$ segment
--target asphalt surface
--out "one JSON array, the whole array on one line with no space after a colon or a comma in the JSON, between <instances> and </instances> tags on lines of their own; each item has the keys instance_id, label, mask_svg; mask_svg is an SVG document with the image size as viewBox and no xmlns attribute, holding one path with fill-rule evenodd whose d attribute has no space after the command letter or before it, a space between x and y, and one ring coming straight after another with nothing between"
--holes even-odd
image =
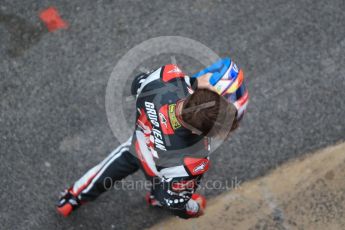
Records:
<instances>
[{"instance_id":1,"label":"asphalt surface","mask_svg":"<svg viewBox=\"0 0 345 230\"><path fill-rule=\"evenodd\" d=\"M212 166L205 179L226 182L234 180L245 181L263 175L283 162L307 152L345 139L345 51L345 4L343 0L321 1L284 1L280 0L238 1L113 1L35 1L1 0L0 5L0 101L0 173L1 177L0 196L0 229L141 229L167 217L168 213L147 208L143 198L146 191L110 191L95 202L88 204L69 218L61 218L54 212L54 204L60 191L77 179L89 168L99 162L118 144L109 127L105 111L105 89L112 70L119 59L132 47L149 38L166 35L178 35L199 41L222 56L230 55L244 69L251 97L248 111L240 130L212 155ZM38 12L54 4L63 18L70 24L68 29L49 33L38 17ZM225 190L219 189L202 191L207 197L214 196ZM172 61L167 57L152 61L152 65L162 65ZM137 173L126 180L143 179L143 174ZM183 61L176 57L178 63Z\"/></svg>"}]
</instances>

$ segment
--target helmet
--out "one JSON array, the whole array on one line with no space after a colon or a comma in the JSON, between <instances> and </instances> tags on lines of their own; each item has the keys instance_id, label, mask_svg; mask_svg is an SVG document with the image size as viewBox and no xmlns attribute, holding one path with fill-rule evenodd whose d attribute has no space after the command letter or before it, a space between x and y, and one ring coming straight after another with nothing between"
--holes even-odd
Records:
<instances>
[{"instance_id":1,"label":"helmet","mask_svg":"<svg viewBox=\"0 0 345 230\"><path fill-rule=\"evenodd\" d=\"M248 103L249 96L244 81L244 75L242 69L238 69L237 65L227 57L222 59L221 59L204 69L197 73L192 76L192 78L197 78L205 74L210 73L212 74L209 80L209 82L212 87L214 91L226 98L227 101L231 103L236 107L237 111L237 121L242 119Z\"/></svg>"}]
</instances>

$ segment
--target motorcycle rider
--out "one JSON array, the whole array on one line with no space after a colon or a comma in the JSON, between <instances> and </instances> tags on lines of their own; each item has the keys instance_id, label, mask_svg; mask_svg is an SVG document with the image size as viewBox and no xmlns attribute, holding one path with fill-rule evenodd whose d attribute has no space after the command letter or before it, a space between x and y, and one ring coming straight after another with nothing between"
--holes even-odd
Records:
<instances>
[{"instance_id":1,"label":"motorcycle rider","mask_svg":"<svg viewBox=\"0 0 345 230\"><path fill-rule=\"evenodd\" d=\"M91 169L64 192L57 206L58 212L64 216L68 216L71 212L86 202L91 201L107 190L111 183L118 181L135 172L141 167L147 179L152 182L152 190L145 198L149 204L155 206L166 207L176 215L185 218L196 217L202 215L207 201L202 195L195 193L203 174L208 170L210 162L209 155L211 138L217 138L224 139L234 130L238 127L239 122L243 115L248 99L248 94L243 83L237 85L230 104L228 98L220 95L219 88L213 86L215 72L221 75L230 74L234 64L223 68L223 73L218 72L211 68L192 78L184 74L177 65L169 64L161 67L150 73L137 75L132 84L131 93L136 96L136 126L132 137L113 151L100 163ZM237 75L244 74L239 71Z\"/></svg>"}]
</instances>

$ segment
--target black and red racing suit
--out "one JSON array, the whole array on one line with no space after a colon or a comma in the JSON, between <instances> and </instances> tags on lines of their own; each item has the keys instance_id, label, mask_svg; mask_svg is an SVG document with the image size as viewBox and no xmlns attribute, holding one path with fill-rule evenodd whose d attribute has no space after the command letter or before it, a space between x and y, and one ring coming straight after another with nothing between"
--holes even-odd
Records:
<instances>
[{"instance_id":1,"label":"black and red racing suit","mask_svg":"<svg viewBox=\"0 0 345 230\"><path fill-rule=\"evenodd\" d=\"M191 197L195 191L202 176L208 170L209 164L208 154L209 150L209 139L201 135L196 135L186 128L177 110L182 100L192 93L197 83L187 76L176 65L168 64L148 74L142 74L135 78L132 85L132 94L136 96L136 107L137 113L135 130L132 137L112 152L107 158L90 170L72 186L71 191L81 202L95 199L98 195L107 190L108 183L120 180L141 168L148 179L152 181L152 187L151 194L161 205L170 209L178 216L186 218L197 214L200 207Z\"/></svg>"}]
</instances>

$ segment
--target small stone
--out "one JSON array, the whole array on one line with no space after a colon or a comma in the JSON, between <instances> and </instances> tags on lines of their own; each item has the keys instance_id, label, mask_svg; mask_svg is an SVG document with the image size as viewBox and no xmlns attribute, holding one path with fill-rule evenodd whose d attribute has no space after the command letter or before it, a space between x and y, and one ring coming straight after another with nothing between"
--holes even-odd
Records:
<instances>
[{"instance_id":1,"label":"small stone","mask_svg":"<svg viewBox=\"0 0 345 230\"><path fill-rule=\"evenodd\" d=\"M44 162L44 165L48 168L52 167L50 166L52 165L48 162Z\"/></svg>"},{"instance_id":2,"label":"small stone","mask_svg":"<svg viewBox=\"0 0 345 230\"><path fill-rule=\"evenodd\" d=\"M333 170L328 171L325 175L325 178L328 180L332 180L334 178L335 174Z\"/></svg>"}]
</instances>

